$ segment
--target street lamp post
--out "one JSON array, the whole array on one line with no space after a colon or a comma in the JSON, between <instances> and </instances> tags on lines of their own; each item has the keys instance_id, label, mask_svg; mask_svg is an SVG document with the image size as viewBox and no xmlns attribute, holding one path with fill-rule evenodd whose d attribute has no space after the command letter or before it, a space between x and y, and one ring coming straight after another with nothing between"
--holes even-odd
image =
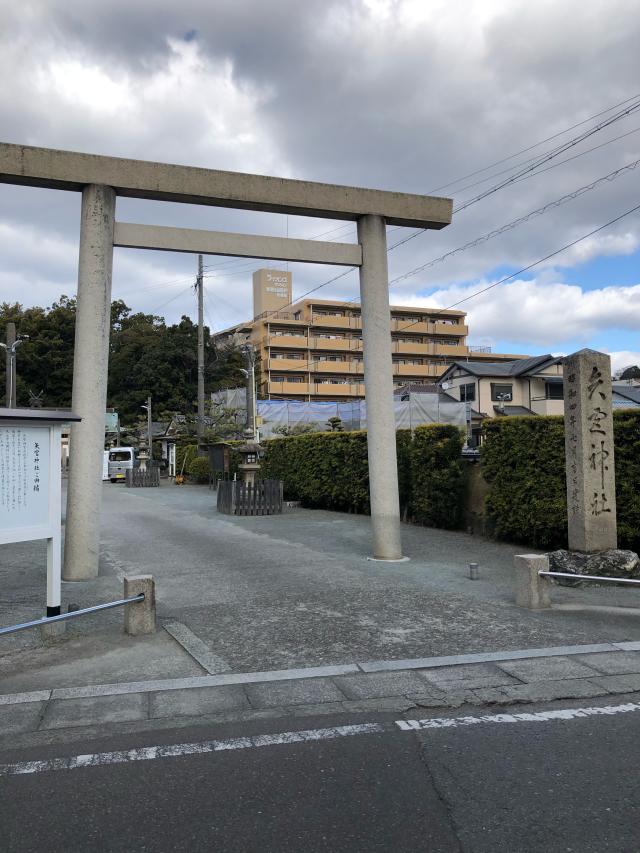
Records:
<instances>
[{"instance_id":1,"label":"street lamp post","mask_svg":"<svg viewBox=\"0 0 640 853\"><path fill-rule=\"evenodd\" d=\"M7 323L7 343L0 342L0 346L6 351L6 392L5 405L9 408L14 408L17 406L16 383L16 349L20 344L29 339L29 335L19 335L16 339L15 332L15 325L12 323Z\"/></svg>"}]
</instances>

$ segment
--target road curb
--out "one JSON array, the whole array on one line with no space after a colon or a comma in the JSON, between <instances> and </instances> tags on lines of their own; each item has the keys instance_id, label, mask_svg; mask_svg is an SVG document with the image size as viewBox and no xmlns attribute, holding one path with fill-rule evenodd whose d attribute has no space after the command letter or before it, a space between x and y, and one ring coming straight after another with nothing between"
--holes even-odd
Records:
<instances>
[{"instance_id":1,"label":"road curb","mask_svg":"<svg viewBox=\"0 0 640 853\"><path fill-rule=\"evenodd\" d=\"M63 699L88 698L100 696L118 695L232 685L243 685L282 681L290 681L346 675L419 669L423 670L483 663L495 663L536 658L592 654L606 652L640 651L640 642L621 642L516 650L424 658L367 662L342 665L299 668L295 669L199 676L169 679L89 685L81 687L57 688L9 694L0 694L0 706Z\"/></svg>"}]
</instances>

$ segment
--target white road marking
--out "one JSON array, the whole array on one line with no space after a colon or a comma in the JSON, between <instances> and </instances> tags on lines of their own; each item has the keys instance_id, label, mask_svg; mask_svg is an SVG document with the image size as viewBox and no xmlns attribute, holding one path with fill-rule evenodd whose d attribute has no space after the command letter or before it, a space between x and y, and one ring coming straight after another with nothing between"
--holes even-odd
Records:
<instances>
[{"instance_id":1,"label":"white road marking","mask_svg":"<svg viewBox=\"0 0 640 853\"><path fill-rule=\"evenodd\" d=\"M316 729L249 736L230 739L133 748L129 750L84 754L74 756L0 765L0 778L19 775L102 766L183 756L325 740L369 734L389 733L398 730L407 732L467 727L484 724L513 724L523 722L543 722L566 721L597 716L607 716L640 711L640 703L627 703L618 705L581 708L559 709L537 712L525 712L445 718L431 718L419 720L398 720L393 724L373 722Z\"/></svg>"},{"instance_id":2,"label":"white road marking","mask_svg":"<svg viewBox=\"0 0 640 853\"><path fill-rule=\"evenodd\" d=\"M188 653L192 657L211 675L230 672L231 668L227 662L212 652L206 644L184 624L177 621L164 623L163 627Z\"/></svg>"},{"instance_id":3,"label":"white road marking","mask_svg":"<svg viewBox=\"0 0 640 853\"><path fill-rule=\"evenodd\" d=\"M539 712L504 713L491 715L469 716L446 718L430 718L419 720L404 720L396 721L396 726L403 731L409 731L465 727L483 724L512 724L522 722L538 722L563 721L571 720L594 716L607 716L640 711L640 703L627 703L615 706L604 706L584 708L564 709L557 709Z\"/></svg>"},{"instance_id":4,"label":"white road marking","mask_svg":"<svg viewBox=\"0 0 640 853\"><path fill-rule=\"evenodd\" d=\"M128 750L78 755L65 758L57 758L11 764L0 765L0 778L10 776L120 764L132 762L260 747L283 745L386 732L391 730L390 725L379 723L364 723L319 729L287 732L270 735L259 735L223 740L213 740L196 743L186 743L136 748Z\"/></svg>"}]
</instances>

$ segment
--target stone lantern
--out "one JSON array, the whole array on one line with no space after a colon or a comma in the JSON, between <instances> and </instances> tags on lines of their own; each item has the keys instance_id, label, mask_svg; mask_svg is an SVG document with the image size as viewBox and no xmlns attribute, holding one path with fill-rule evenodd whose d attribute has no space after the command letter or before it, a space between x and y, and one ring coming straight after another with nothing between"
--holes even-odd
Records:
<instances>
[{"instance_id":1,"label":"stone lantern","mask_svg":"<svg viewBox=\"0 0 640 853\"><path fill-rule=\"evenodd\" d=\"M256 476L260 469L259 457L262 452L262 447L256 442L249 439L246 443L238 447L238 451L242 458L242 462L238 467L242 474L244 482L250 484L255 484Z\"/></svg>"}]
</instances>

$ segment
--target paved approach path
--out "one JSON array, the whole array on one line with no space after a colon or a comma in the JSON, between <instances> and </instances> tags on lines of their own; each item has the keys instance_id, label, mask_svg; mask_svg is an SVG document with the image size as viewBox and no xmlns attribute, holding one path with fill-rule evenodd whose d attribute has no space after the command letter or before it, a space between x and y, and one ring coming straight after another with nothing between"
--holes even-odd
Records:
<instances>
[{"instance_id":1,"label":"paved approach path","mask_svg":"<svg viewBox=\"0 0 640 853\"><path fill-rule=\"evenodd\" d=\"M69 624L66 641L59 646L41 647L34 631L3 638L0 650L0 693L79 685L268 670L504 650L640 640L640 618L635 591L617 589L557 590L554 597L561 608L534 614L514 607L511 560L521 549L464 534L403 525L403 542L409 562L392 564L367 561L370 526L368 517L321 511L298 510L276 517L235 518L215 513L215 494L204 487L163 485L160 489L132 490L105 483L100 578L90 582L63 585L64 601L83 606L120 597L122 574L152 573L157 579L159 632L151 638L126 638L121 633L122 611L110 611ZM0 568L2 625L40 616L44 594L44 548L40 543L0 547ZM480 563L480 580L467 579L467 563L472 560ZM600 606L617 604L626 609L603 611Z\"/></svg>"}]
</instances>

